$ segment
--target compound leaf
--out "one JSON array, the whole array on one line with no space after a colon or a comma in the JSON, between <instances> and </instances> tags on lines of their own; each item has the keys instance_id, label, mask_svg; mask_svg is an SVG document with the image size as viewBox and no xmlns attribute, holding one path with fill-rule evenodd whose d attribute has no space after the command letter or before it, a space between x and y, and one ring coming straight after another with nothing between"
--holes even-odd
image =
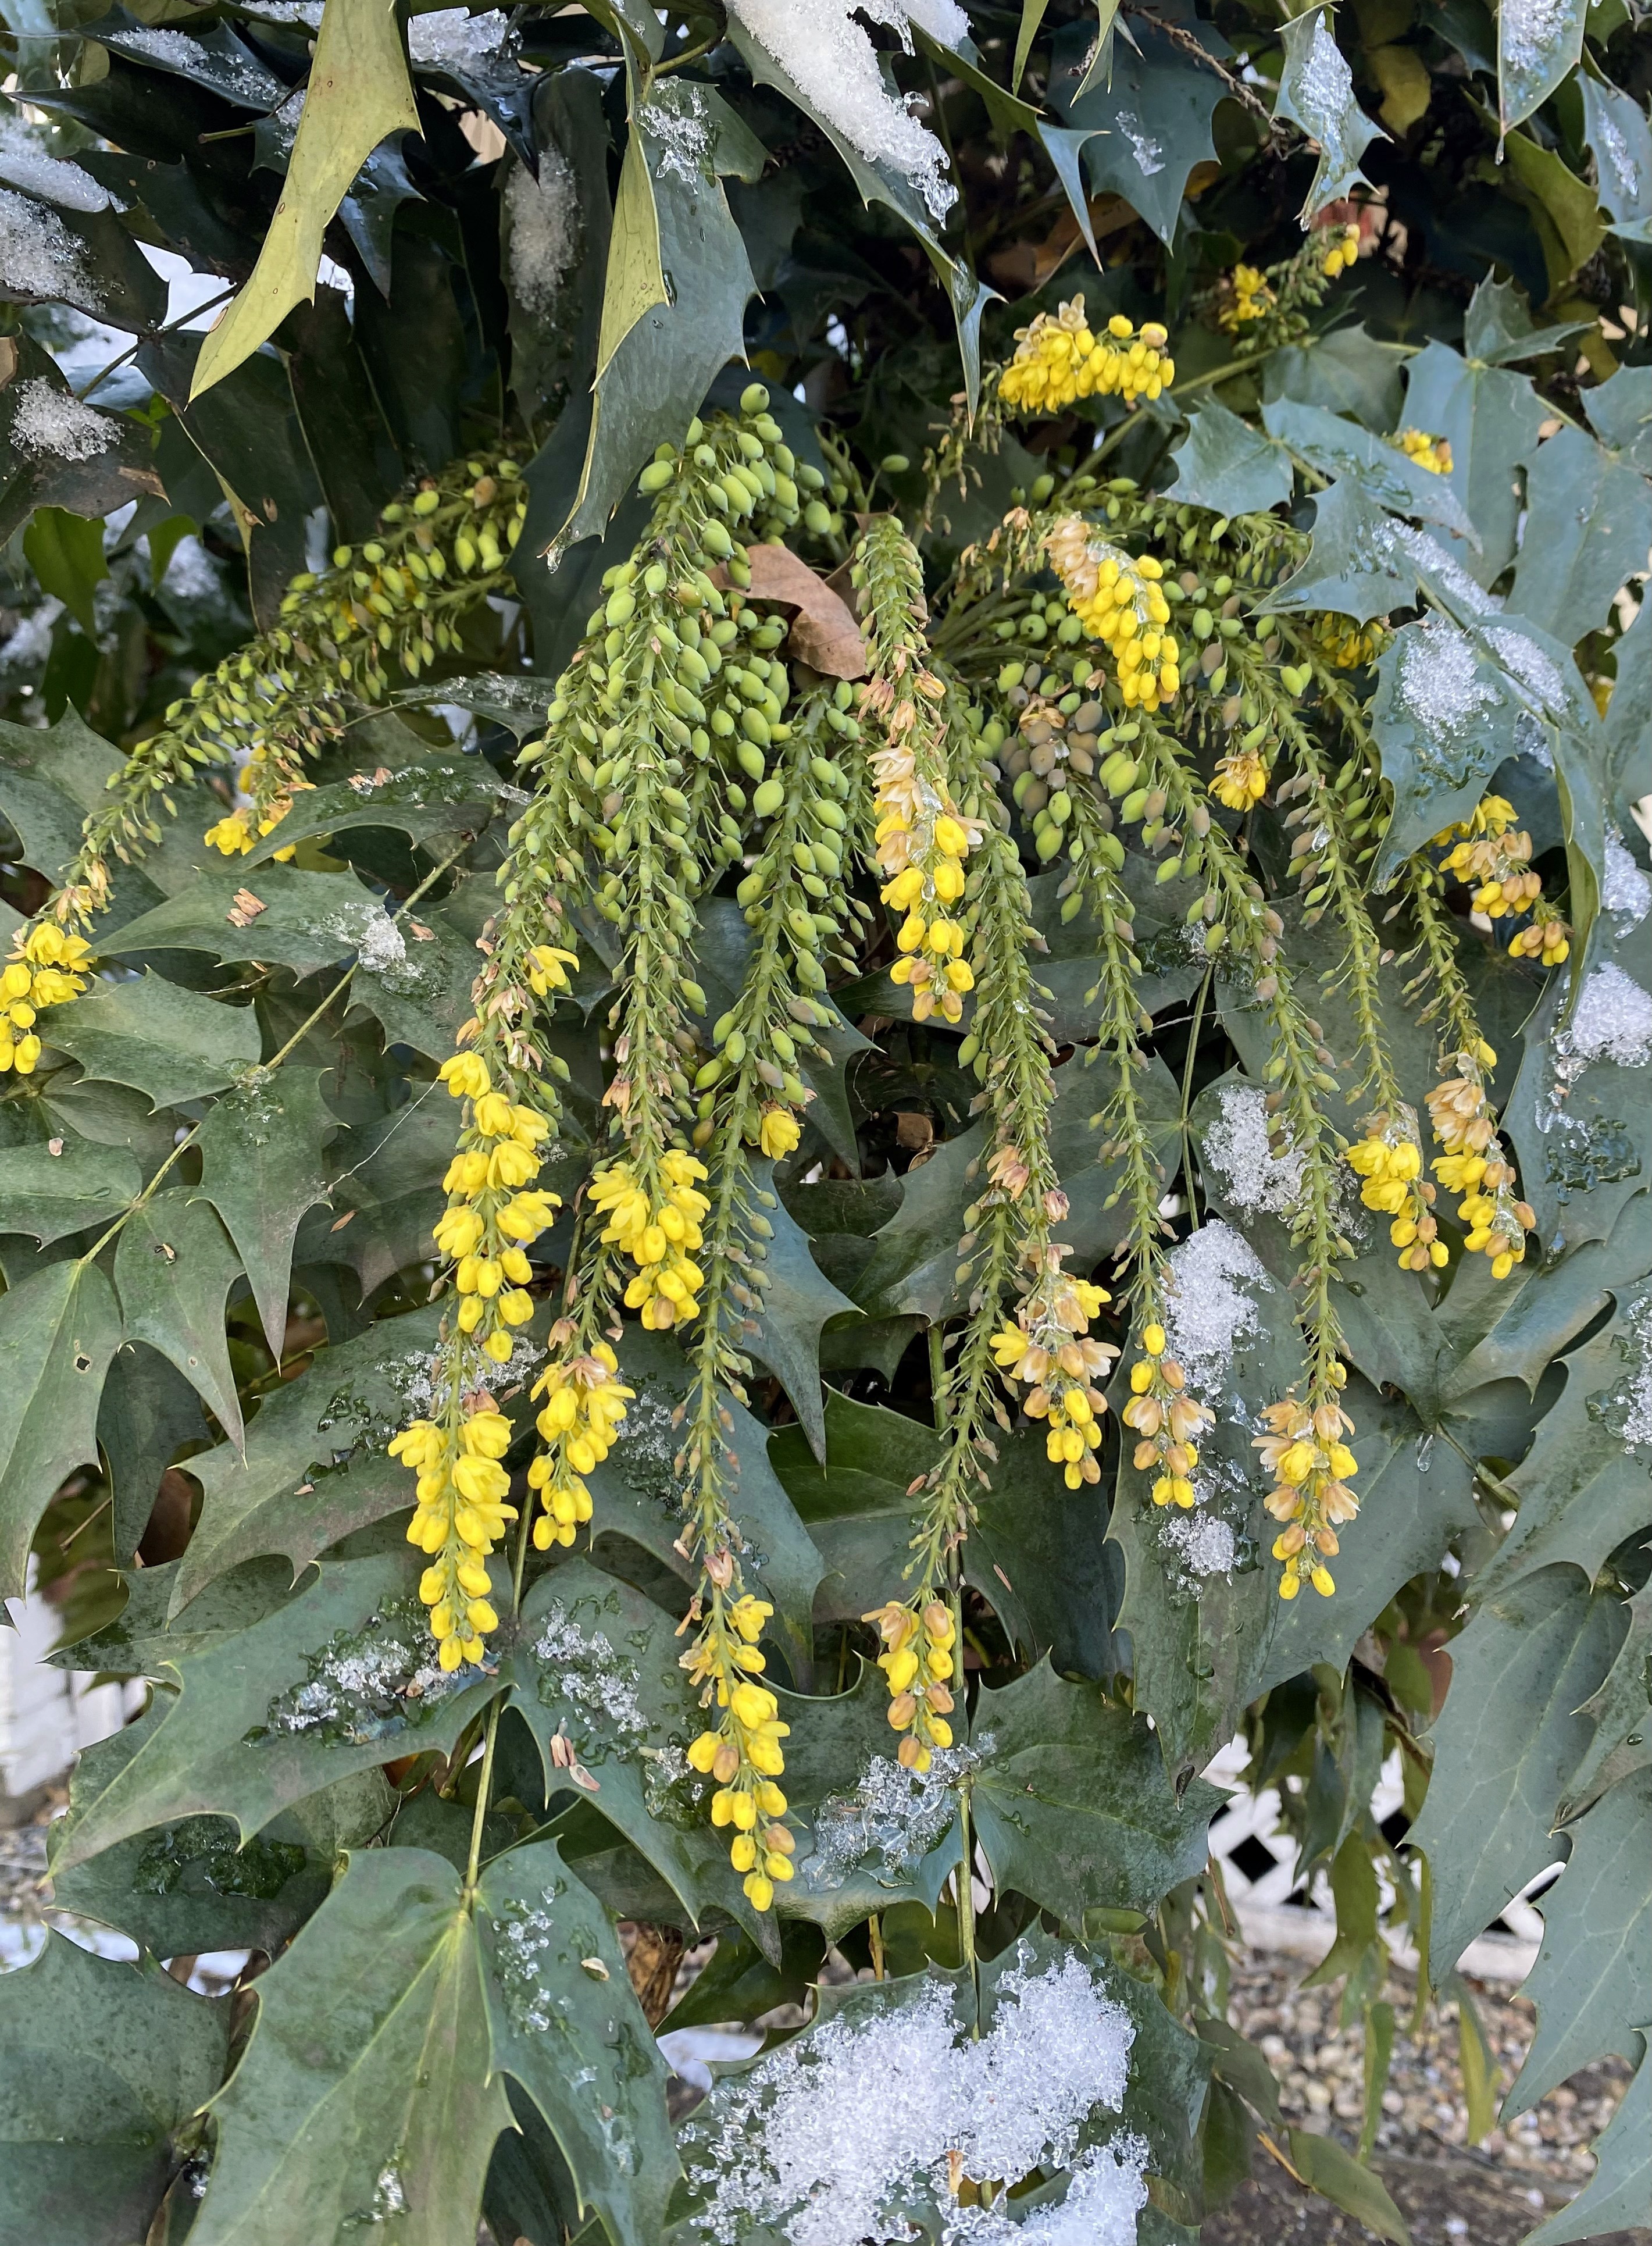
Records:
<instances>
[{"instance_id":1,"label":"compound leaf","mask_svg":"<svg viewBox=\"0 0 1652 2246\"><path fill-rule=\"evenodd\" d=\"M48 1023L51 1044L80 1063L86 1079L124 1084L146 1094L157 1110L224 1089L260 1058L260 1038L256 1012L178 986L149 971L134 980L112 985L97 984Z\"/></svg>"},{"instance_id":2,"label":"compound leaf","mask_svg":"<svg viewBox=\"0 0 1652 2246\"><path fill-rule=\"evenodd\" d=\"M327 1194L319 1159L324 1142L339 1126L322 1099L320 1070L291 1065L247 1082L213 1104L197 1139L202 1159L201 1193L218 1212L245 1269L269 1345L278 1363L284 1354L289 1290L295 1236L303 1214Z\"/></svg>"},{"instance_id":3,"label":"compound leaf","mask_svg":"<svg viewBox=\"0 0 1652 2246\"><path fill-rule=\"evenodd\" d=\"M244 1425L224 1329L224 1306L228 1290L241 1274L241 1263L214 1211L183 1188L160 1194L135 1209L119 1236L114 1260L114 1281L127 1337L150 1344L184 1373L237 1446L243 1441Z\"/></svg>"}]
</instances>

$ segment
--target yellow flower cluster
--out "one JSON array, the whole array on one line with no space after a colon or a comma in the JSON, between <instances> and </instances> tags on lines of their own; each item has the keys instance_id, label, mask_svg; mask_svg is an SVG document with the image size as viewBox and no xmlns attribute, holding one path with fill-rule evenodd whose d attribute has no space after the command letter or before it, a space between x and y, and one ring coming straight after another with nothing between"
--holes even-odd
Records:
<instances>
[{"instance_id":1,"label":"yellow flower cluster","mask_svg":"<svg viewBox=\"0 0 1652 2246\"><path fill-rule=\"evenodd\" d=\"M1533 846L1530 834L1514 829L1515 812L1505 798L1487 796L1466 820L1435 836L1435 846L1449 849L1440 871L1458 875L1471 889L1472 909L1492 921L1529 912L1534 916L1528 927L1517 932L1507 947L1511 957L1535 957L1546 969L1562 963L1569 955L1570 928L1558 911L1543 899L1541 878L1529 865Z\"/></svg>"},{"instance_id":2,"label":"yellow flower cluster","mask_svg":"<svg viewBox=\"0 0 1652 2246\"><path fill-rule=\"evenodd\" d=\"M1380 624L1360 626L1346 616L1332 612L1321 612L1314 621L1313 638L1322 654L1336 668L1348 670L1360 668L1374 661L1383 647L1385 636Z\"/></svg>"},{"instance_id":3,"label":"yellow flower cluster","mask_svg":"<svg viewBox=\"0 0 1652 2246\"><path fill-rule=\"evenodd\" d=\"M1241 749L1226 753L1218 760L1210 786L1211 792L1225 807L1243 813L1248 812L1265 794L1271 778L1270 769L1259 751Z\"/></svg>"},{"instance_id":4,"label":"yellow flower cluster","mask_svg":"<svg viewBox=\"0 0 1652 2246\"><path fill-rule=\"evenodd\" d=\"M541 1508L532 1529L536 1548L573 1545L577 1527L592 1518L592 1498L583 1477L607 1457L636 1392L620 1380L616 1355L606 1342L598 1342L589 1352L547 1364L533 1389L533 1398L545 1400L535 1424L547 1448L530 1462L526 1479L538 1494ZM553 1332L553 1343L571 1338L571 1333L561 1328Z\"/></svg>"},{"instance_id":5,"label":"yellow flower cluster","mask_svg":"<svg viewBox=\"0 0 1652 2246\"><path fill-rule=\"evenodd\" d=\"M430 1625L444 1671L483 1660L485 1635L498 1627L486 1561L517 1511L506 1502L510 1478L501 1462L512 1439L510 1422L481 1391L473 1411L451 1426L418 1419L391 1440L388 1452L418 1475L416 1508L406 1537L432 1559L420 1579L419 1596L430 1610Z\"/></svg>"},{"instance_id":6,"label":"yellow flower cluster","mask_svg":"<svg viewBox=\"0 0 1652 2246\"><path fill-rule=\"evenodd\" d=\"M77 997L86 986L91 949L85 940L52 921L44 921L18 931L10 958L0 973L0 1073L31 1074L36 1068L43 1045L34 1027L40 1012Z\"/></svg>"},{"instance_id":7,"label":"yellow flower cluster","mask_svg":"<svg viewBox=\"0 0 1652 2246\"><path fill-rule=\"evenodd\" d=\"M1345 270L1350 269L1358 258L1361 236L1359 225L1355 222L1349 222L1336 232L1335 239L1326 251L1322 262L1322 269L1328 277L1335 279Z\"/></svg>"},{"instance_id":8,"label":"yellow flower cluster","mask_svg":"<svg viewBox=\"0 0 1652 2246\"><path fill-rule=\"evenodd\" d=\"M1006 1382L1029 1385L1023 1407L1030 1418L1047 1422L1046 1449L1050 1462L1062 1466L1069 1489L1099 1481L1100 1471L1094 1454L1101 1442L1101 1420L1107 1401L1097 1382L1105 1379L1118 1350L1086 1337L1089 1323L1112 1298L1103 1289L1061 1271L1058 1250L1051 1250L1050 1269L991 1341L996 1362Z\"/></svg>"},{"instance_id":9,"label":"yellow flower cluster","mask_svg":"<svg viewBox=\"0 0 1652 2246\"><path fill-rule=\"evenodd\" d=\"M669 1148L661 1160L662 1180L656 1196L651 1196L629 1164L616 1161L598 1169L592 1177L590 1196L593 1208L608 1220L601 1239L617 1247L639 1267L625 1292L625 1305L639 1310L644 1328L661 1331L690 1323L697 1314L704 1275L690 1256L704 1244L700 1221L710 1204L695 1183L707 1176L706 1167L683 1148Z\"/></svg>"},{"instance_id":10,"label":"yellow flower cluster","mask_svg":"<svg viewBox=\"0 0 1652 2246\"><path fill-rule=\"evenodd\" d=\"M1458 1052L1449 1064L1458 1071L1427 1095L1434 1133L1446 1152L1432 1162L1437 1178L1448 1192L1464 1194L1458 1215L1469 1228L1465 1244L1468 1251L1487 1255L1494 1278L1504 1279L1524 1257L1526 1236L1536 1226L1533 1208L1515 1194L1517 1173L1497 1133L1493 1114L1485 1090L1483 1072L1496 1065L1496 1053L1482 1040L1475 1052Z\"/></svg>"},{"instance_id":11,"label":"yellow flower cluster","mask_svg":"<svg viewBox=\"0 0 1652 2246\"><path fill-rule=\"evenodd\" d=\"M1236 265L1228 281L1218 314L1219 325L1227 333L1237 334L1247 324L1262 317L1276 301L1275 294L1262 272L1242 262Z\"/></svg>"},{"instance_id":12,"label":"yellow flower cluster","mask_svg":"<svg viewBox=\"0 0 1652 2246\"><path fill-rule=\"evenodd\" d=\"M1272 1548L1274 1557L1286 1565L1279 1587L1281 1599L1295 1599L1307 1581L1324 1597L1334 1594L1335 1582L1324 1562L1340 1549L1335 1526L1355 1518L1359 1503L1346 1484L1357 1472L1356 1461L1344 1438L1354 1432L1354 1423L1338 1403L1327 1398L1313 1409L1292 1396L1263 1409L1268 1433L1253 1439L1265 1471L1275 1477L1275 1486L1265 1501L1270 1514L1286 1525ZM1338 1386L1345 1378L1338 1365Z\"/></svg>"},{"instance_id":13,"label":"yellow flower cluster","mask_svg":"<svg viewBox=\"0 0 1652 2246\"><path fill-rule=\"evenodd\" d=\"M786 1797L777 1782L785 1768L782 1742L791 1727L778 1719L778 1703L773 1692L752 1681L766 1666L758 1643L773 1610L771 1603L743 1592L724 1612L716 1609L695 1645L681 1660L708 1705L713 1698L723 1716L719 1728L703 1731L686 1749L690 1766L718 1781L710 1806L711 1823L719 1829L732 1827L730 1860L754 1909L765 1912L772 1904L774 1883L792 1879L795 1839L780 1821L786 1812Z\"/></svg>"},{"instance_id":14,"label":"yellow flower cluster","mask_svg":"<svg viewBox=\"0 0 1652 2246\"><path fill-rule=\"evenodd\" d=\"M207 829L202 840L228 858L247 854L288 815L296 792L314 787L313 782L289 775L280 793L259 805L248 800ZM250 793L256 786L260 764L259 752L255 750L243 775ZM297 845L290 844L276 849L272 855L282 863L292 860Z\"/></svg>"},{"instance_id":15,"label":"yellow flower cluster","mask_svg":"<svg viewBox=\"0 0 1652 2246\"><path fill-rule=\"evenodd\" d=\"M894 1601L860 1617L877 1627L885 1649L878 1657L891 1695L887 1713L889 1725L902 1735L896 1754L901 1766L920 1773L929 1768L933 1752L951 1746L954 1736L948 1719L955 1702L950 1683L956 1668L956 1631L953 1610L939 1597L928 1591L910 1604Z\"/></svg>"},{"instance_id":16,"label":"yellow flower cluster","mask_svg":"<svg viewBox=\"0 0 1652 2246\"><path fill-rule=\"evenodd\" d=\"M1152 711L1173 698L1180 687L1179 643L1169 628L1170 609L1161 587L1163 566L1151 555L1136 559L1108 541L1094 537L1083 517L1073 515L1058 519L1044 541L1050 562L1064 582L1071 607L1091 637L1102 640L1113 651L1121 696L1126 705Z\"/></svg>"},{"instance_id":17,"label":"yellow flower cluster","mask_svg":"<svg viewBox=\"0 0 1652 2246\"><path fill-rule=\"evenodd\" d=\"M1214 1412L1186 1395L1182 1367L1165 1354L1168 1340L1163 1326L1155 1320L1146 1325L1140 1339L1144 1355L1131 1369L1132 1396L1121 1417L1139 1438L1132 1456L1137 1471L1155 1474L1151 1494L1156 1505L1191 1508L1196 1498L1191 1476L1200 1457L1194 1439L1214 1419Z\"/></svg>"},{"instance_id":18,"label":"yellow flower cluster","mask_svg":"<svg viewBox=\"0 0 1652 2246\"><path fill-rule=\"evenodd\" d=\"M887 906L905 916L896 934L900 956L891 968L891 981L912 989L914 1020L924 1022L938 1009L946 1021L956 1023L962 1017L963 997L974 986L974 972L963 956L967 933L957 912L966 888L965 861L979 831L936 786L934 775L921 771L910 738L918 722L918 704L911 700L894 700L889 708L889 737L871 759L876 790L875 854L886 879L880 895ZM942 690L923 672L918 681L920 692ZM898 722L906 711L913 714L905 725Z\"/></svg>"},{"instance_id":19,"label":"yellow flower cluster","mask_svg":"<svg viewBox=\"0 0 1652 2246\"><path fill-rule=\"evenodd\" d=\"M1056 314L1040 313L1028 327L1018 330L1015 357L998 378L1001 401L1036 417L1053 413L1085 397L1118 395L1130 404L1143 397L1153 401L1174 381L1175 367L1167 351L1168 336L1162 324L1148 322L1139 332L1124 315L1114 315L1099 337L1088 326L1082 292L1061 305Z\"/></svg>"},{"instance_id":20,"label":"yellow flower cluster","mask_svg":"<svg viewBox=\"0 0 1652 2246\"><path fill-rule=\"evenodd\" d=\"M1388 440L1417 465L1433 474L1451 474L1453 464L1451 446L1447 439L1407 426L1396 433Z\"/></svg>"},{"instance_id":21,"label":"yellow flower cluster","mask_svg":"<svg viewBox=\"0 0 1652 2246\"><path fill-rule=\"evenodd\" d=\"M1445 1267L1450 1258L1431 1210L1436 1188L1422 1178L1423 1159L1416 1115L1402 1104L1393 1113L1380 1112L1364 1119L1362 1138L1347 1150L1347 1160L1363 1181L1361 1197L1364 1207L1390 1215L1390 1241L1400 1250L1399 1267L1417 1272Z\"/></svg>"},{"instance_id":22,"label":"yellow flower cluster","mask_svg":"<svg viewBox=\"0 0 1652 2246\"><path fill-rule=\"evenodd\" d=\"M512 1329L526 1324L534 1314L534 1299L527 1290L533 1272L525 1249L551 1222L560 1197L531 1185L541 1165L537 1147L548 1133L544 1116L494 1089L488 1066L478 1053L463 1051L443 1064L439 1073L452 1096L470 1103L458 1150L443 1179L449 1203L434 1230L434 1240L444 1258L454 1265L458 1328L496 1363L506 1362L513 1350Z\"/></svg>"}]
</instances>

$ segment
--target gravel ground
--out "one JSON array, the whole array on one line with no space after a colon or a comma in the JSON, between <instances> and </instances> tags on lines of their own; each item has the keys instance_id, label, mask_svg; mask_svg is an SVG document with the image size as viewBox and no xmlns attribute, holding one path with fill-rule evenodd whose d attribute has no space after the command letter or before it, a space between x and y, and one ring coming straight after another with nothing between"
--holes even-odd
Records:
<instances>
[{"instance_id":1,"label":"gravel ground","mask_svg":"<svg viewBox=\"0 0 1652 2246\"><path fill-rule=\"evenodd\" d=\"M1456 2007L1446 2006L1414 2044L1403 2032L1416 1991L1406 1977L1396 1975L1386 1991L1400 2018L1374 2165L1410 2223L1417 2246L1510 2246L1574 2196L1594 2172L1587 2147L1610 2119L1631 2070L1615 2059L1584 2071L1506 2129L1496 2127L1476 2146L1469 2146L1467 2107L1458 2062ZM1305 1970L1299 1960L1261 1958L1234 1972L1232 2011L1235 2025L1263 2050L1281 2085L1281 2106L1291 2124L1336 2133L1351 2148L1358 2136L1363 2109L1363 2025L1338 2029L1336 1991L1298 1989ZM1278 2238L1313 2246L1332 2239L1362 2240L1373 2235L1304 2191L1263 2154L1254 2178L1201 2231L1202 2246L1268 2246ZM1469 1984L1497 2059L1499 2096L1512 2081L1534 2032L1535 2014L1528 2001L1488 1984ZM1652 2233L1614 2234L1619 2241L1646 2240Z\"/></svg>"}]
</instances>

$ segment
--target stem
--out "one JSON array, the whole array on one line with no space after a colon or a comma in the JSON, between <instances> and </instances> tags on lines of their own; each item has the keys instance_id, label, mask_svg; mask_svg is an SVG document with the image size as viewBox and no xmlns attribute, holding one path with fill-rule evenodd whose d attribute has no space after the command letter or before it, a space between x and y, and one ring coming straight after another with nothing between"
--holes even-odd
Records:
<instances>
[{"instance_id":1,"label":"stem","mask_svg":"<svg viewBox=\"0 0 1652 2246\"><path fill-rule=\"evenodd\" d=\"M1214 974L1214 963L1206 972L1198 993L1191 1025L1181 1091L1180 1125L1184 1177L1189 1213L1195 1228L1199 1222L1189 1121L1193 1078L1203 1016Z\"/></svg>"},{"instance_id":2,"label":"stem","mask_svg":"<svg viewBox=\"0 0 1652 2246\"><path fill-rule=\"evenodd\" d=\"M134 357L149 337L139 337L126 350L96 373L84 389L75 394L80 401L89 398L108 377ZM165 335L179 328L202 311L214 309L237 292L233 285L200 306L192 307L155 331L155 335ZM222 138L228 135L208 135L208 139ZM252 126L236 129L249 132Z\"/></svg>"}]
</instances>

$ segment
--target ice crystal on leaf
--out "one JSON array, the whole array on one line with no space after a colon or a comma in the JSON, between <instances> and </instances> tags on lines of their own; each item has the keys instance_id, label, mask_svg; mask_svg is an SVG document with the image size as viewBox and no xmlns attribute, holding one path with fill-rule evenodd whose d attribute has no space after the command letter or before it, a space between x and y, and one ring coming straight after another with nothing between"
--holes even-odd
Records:
<instances>
[{"instance_id":1,"label":"ice crystal on leaf","mask_svg":"<svg viewBox=\"0 0 1652 2246\"><path fill-rule=\"evenodd\" d=\"M1621 918L1621 924L1626 928L1639 924L1652 906L1652 882L1635 861L1621 835L1615 830L1608 830L1606 840L1604 873L1600 900L1603 909Z\"/></svg>"},{"instance_id":2,"label":"ice crystal on leaf","mask_svg":"<svg viewBox=\"0 0 1652 2246\"><path fill-rule=\"evenodd\" d=\"M490 61L500 51L508 27L506 17L498 10L472 17L465 8L451 8L418 16L411 21L408 31L409 50L412 61L429 68L472 67Z\"/></svg>"},{"instance_id":3,"label":"ice crystal on leaf","mask_svg":"<svg viewBox=\"0 0 1652 2246\"><path fill-rule=\"evenodd\" d=\"M24 384L19 391L11 431L12 440L20 451L32 454L47 454L71 461L85 461L109 449L119 434L118 423L41 376Z\"/></svg>"},{"instance_id":4,"label":"ice crystal on leaf","mask_svg":"<svg viewBox=\"0 0 1652 2246\"><path fill-rule=\"evenodd\" d=\"M548 146L540 150L538 180L522 167L512 173L504 194L510 221L508 265L512 289L517 303L535 320L550 315L574 262L581 235L573 170L558 149Z\"/></svg>"},{"instance_id":5,"label":"ice crystal on leaf","mask_svg":"<svg viewBox=\"0 0 1652 2246\"><path fill-rule=\"evenodd\" d=\"M1406 638L1400 663L1399 693L1409 716L1437 743L1453 743L1476 723L1482 711L1497 700L1493 691L1479 677L1474 646L1465 632L1442 618L1427 617L1418 625L1417 636Z\"/></svg>"},{"instance_id":6,"label":"ice crystal on leaf","mask_svg":"<svg viewBox=\"0 0 1652 2246\"><path fill-rule=\"evenodd\" d=\"M85 278L80 246L55 212L9 188L0 187L0 287L24 298L48 299L67 296L83 287Z\"/></svg>"},{"instance_id":7,"label":"ice crystal on leaf","mask_svg":"<svg viewBox=\"0 0 1652 2246\"><path fill-rule=\"evenodd\" d=\"M897 31L908 46L913 25L945 44L955 44L969 32L968 20L950 0L863 0L858 9L852 0L731 0L730 14L778 62L822 122L844 136L868 162L885 163L913 181L935 220L942 220L956 199L956 189L944 175L945 153L939 141L912 116L885 80L872 40L858 15Z\"/></svg>"},{"instance_id":8,"label":"ice crystal on leaf","mask_svg":"<svg viewBox=\"0 0 1652 2246\"><path fill-rule=\"evenodd\" d=\"M1589 971L1570 1022L1554 1039L1555 1051L1562 1059L1584 1062L1608 1061L1624 1067L1644 1066L1652 1052L1652 997L1615 962L1606 961Z\"/></svg>"},{"instance_id":9,"label":"ice crystal on leaf","mask_svg":"<svg viewBox=\"0 0 1652 2246\"><path fill-rule=\"evenodd\" d=\"M990 1757L995 1743L989 1732L970 1746L935 1751L926 1772L914 1772L888 1756L874 1754L868 1760L853 1794L831 1795L822 1803L814 1821L814 1850L806 1867L812 1884L821 1890L840 1887L851 1869L862 1865L875 1877L894 1883L903 1880L948 1831L955 1814L957 1787L962 1779Z\"/></svg>"},{"instance_id":10,"label":"ice crystal on leaf","mask_svg":"<svg viewBox=\"0 0 1652 2246\"><path fill-rule=\"evenodd\" d=\"M532 1650L542 1667L540 1698L559 1697L584 1717L601 1719L633 1741L646 1739L649 1724L638 1696L638 1671L636 1664L619 1655L604 1632L582 1630L559 1602L551 1606Z\"/></svg>"},{"instance_id":11,"label":"ice crystal on leaf","mask_svg":"<svg viewBox=\"0 0 1652 2246\"><path fill-rule=\"evenodd\" d=\"M18 119L0 117L0 180L65 208L90 215L109 208L112 200L107 191L80 165L50 155Z\"/></svg>"},{"instance_id":12,"label":"ice crystal on leaf","mask_svg":"<svg viewBox=\"0 0 1652 2246\"><path fill-rule=\"evenodd\" d=\"M1235 1082L1222 1086L1219 1094L1220 1119L1206 1132L1203 1153L1225 1181L1227 1201L1239 1214L1288 1216L1294 1209L1302 1190L1303 1156L1288 1146L1277 1154L1269 1142L1266 1092L1259 1086Z\"/></svg>"},{"instance_id":13,"label":"ice crystal on leaf","mask_svg":"<svg viewBox=\"0 0 1652 2246\"><path fill-rule=\"evenodd\" d=\"M1076 1953L1037 1971L1025 1943L998 1985L994 2025L977 2043L969 2040L950 1988L935 1983L906 2003L849 2008L718 2088L706 2120L685 2134L686 2167L702 2204L691 2222L721 2246L760 2226L778 2229L796 2246L894 2246L911 2236L910 2209L926 2199L955 2219L955 2176L1011 2184L1037 2168L1058 2168L1074 2159L1084 2125L1122 2105L1134 2027ZM1140 2179L1137 2148L1132 2142L1113 2164L1086 2160L1082 2198L1122 2205ZM1051 2228L1064 2243L1072 2226ZM957 2236L976 2235L967 2218Z\"/></svg>"},{"instance_id":14,"label":"ice crystal on leaf","mask_svg":"<svg viewBox=\"0 0 1652 2246\"><path fill-rule=\"evenodd\" d=\"M1240 1234L1217 1218L1204 1224L1172 1254L1165 1319L1171 1352L1180 1363L1195 1395L1223 1389L1234 1352L1257 1333L1256 1293L1272 1287L1259 1257Z\"/></svg>"}]
</instances>

